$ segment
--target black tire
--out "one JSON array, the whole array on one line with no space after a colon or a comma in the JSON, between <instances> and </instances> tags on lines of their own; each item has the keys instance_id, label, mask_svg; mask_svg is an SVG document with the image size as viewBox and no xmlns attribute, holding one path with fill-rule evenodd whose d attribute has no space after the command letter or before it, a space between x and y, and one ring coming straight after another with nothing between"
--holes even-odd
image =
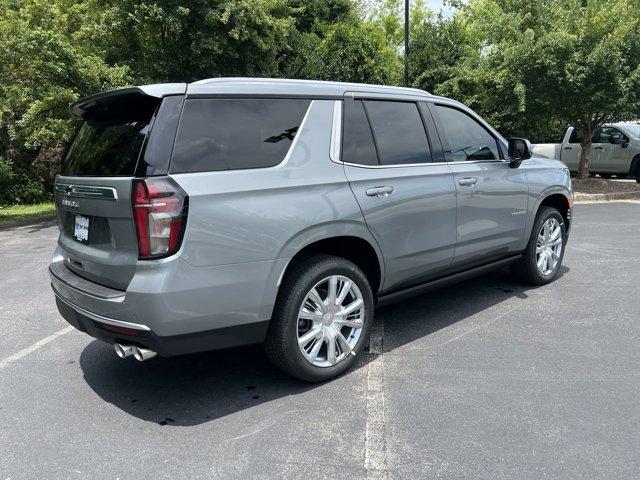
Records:
<instances>
[{"instance_id":1,"label":"black tire","mask_svg":"<svg viewBox=\"0 0 640 480\"><path fill-rule=\"evenodd\" d=\"M540 208L537 214L529 241L521 259L517 262L511 265L511 271L518 279L526 283L536 285L543 285L551 282L556 278L561 267L567 241L566 227L563 217L555 208L545 206ZM538 235L546 221L554 217L559 223L561 228L562 242L562 247L557 264L551 273L544 275L537 266L536 250Z\"/></svg>"},{"instance_id":2,"label":"black tire","mask_svg":"<svg viewBox=\"0 0 640 480\"><path fill-rule=\"evenodd\" d=\"M637 183L640 183L640 156L636 156L632 161L629 176L635 179Z\"/></svg>"},{"instance_id":3,"label":"black tire","mask_svg":"<svg viewBox=\"0 0 640 480\"><path fill-rule=\"evenodd\" d=\"M367 278L361 270L353 263L340 257L316 254L304 257L289 268L282 282L264 345L265 353L275 365L294 377L309 382L320 382L339 376L352 366L368 341L373 320L374 303L373 294ZM352 350L354 355L348 355L333 366L320 367L312 364L305 358L298 345L298 312L307 294L317 283L332 275L343 275L356 284L362 294L364 305L364 323L360 336Z\"/></svg>"}]
</instances>

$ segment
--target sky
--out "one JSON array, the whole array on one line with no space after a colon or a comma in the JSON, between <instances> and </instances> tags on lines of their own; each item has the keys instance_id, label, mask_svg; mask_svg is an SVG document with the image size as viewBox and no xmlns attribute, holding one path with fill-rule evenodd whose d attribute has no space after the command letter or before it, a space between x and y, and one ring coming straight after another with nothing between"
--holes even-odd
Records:
<instances>
[{"instance_id":1,"label":"sky","mask_svg":"<svg viewBox=\"0 0 640 480\"><path fill-rule=\"evenodd\" d=\"M446 6L444 5L442 0L427 0L427 4L429 8L435 11L439 11L442 10L445 16L445 17L449 17L451 14L452 10L450 6Z\"/></svg>"},{"instance_id":2,"label":"sky","mask_svg":"<svg viewBox=\"0 0 640 480\"><path fill-rule=\"evenodd\" d=\"M445 5L444 0L426 0L426 4L429 8L435 12L442 11L445 18L450 17L453 11L452 7ZM360 0L360 4L366 9L371 11L374 9L376 4L382 0Z\"/></svg>"}]
</instances>

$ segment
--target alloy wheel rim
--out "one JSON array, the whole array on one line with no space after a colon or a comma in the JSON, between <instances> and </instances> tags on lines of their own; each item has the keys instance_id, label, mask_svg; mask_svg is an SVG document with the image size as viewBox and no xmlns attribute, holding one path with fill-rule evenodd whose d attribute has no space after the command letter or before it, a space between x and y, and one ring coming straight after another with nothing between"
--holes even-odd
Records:
<instances>
[{"instance_id":1,"label":"alloy wheel rim","mask_svg":"<svg viewBox=\"0 0 640 480\"><path fill-rule=\"evenodd\" d=\"M556 218L548 218L543 224L538 234L536 246L536 261L538 269L542 275L547 276L553 273L559 262L563 246L563 240L561 224Z\"/></svg>"},{"instance_id":2,"label":"alloy wheel rim","mask_svg":"<svg viewBox=\"0 0 640 480\"><path fill-rule=\"evenodd\" d=\"M297 339L299 348L306 360L314 366L323 367L333 366L343 361L350 355L355 355L354 349L361 335L364 324L365 312L364 298L356 283L347 277L339 275L332 275L321 280L308 291L299 309L297 323Z\"/></svg>"}]
</instances>

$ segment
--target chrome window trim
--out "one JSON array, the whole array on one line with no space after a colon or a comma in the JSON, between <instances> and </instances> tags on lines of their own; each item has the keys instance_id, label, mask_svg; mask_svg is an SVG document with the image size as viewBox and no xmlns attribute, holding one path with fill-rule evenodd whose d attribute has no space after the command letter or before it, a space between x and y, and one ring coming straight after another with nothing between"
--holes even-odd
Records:
<instances>
[{"instance_id":1,"label":"chrome window trim","mask_svg":"<svg viewBox=\"0 0 640 480\"><path fill-rule=\"evenodd\" d=\"M434 101L435 98L425 93L424 95L409 93L376 92L353 91L349 91L344 94L345 97L349 97L354 99L367 100L367 99L371 100L411 102Z\"/></svg>"},{"instance_id":2,"label":"chrome window trim","mask_svg":"<svg viewBox=\"0 0 640 480\"><path fill-rule=\"evenodd\" d=\"M367 165L341 161L341 155L340 157L342 140L342 117L343 100L334 100L331 135L330 150L330 158L332 162L346 166L373 169L402 168L409 168L431 166L454 165L492 163L508 163L508 159L477 160L442 162L430 162L407 164L379 165Z\"/></svg>"},{"instance_id":3,"label":"chrome window trim","mask_svg":"<svg viewBox=\"0 0 640 480\"><path fill-rule=\"evenodd\" d=\"M57 183L54 188L55 193L67 197L90 198L95 198L116 201L118 200L118 195L116 189L112 187L108 187L85 185L80 185Z\"/></svg>"},{"instance_id":4,"label":"chrome window trim","mask_svg":"<svg viewBox=\"0 0 640 480\"><path fill-rule=\"evenodd\" d=\"M357 164L346 162L335 162L340 163L346 166L373 169L395 168L426 167L431 166L454 165L476 164L487 163L508 163L508 161L503 159L494 159L492 160L473 160L467 161L445 162L431 162L407 164L381 165L372 165L374 166Z\"/></svg>"},{"instance_id":5,"label":"chrome window trim","mask_svg":"<svg viewBox=\"0 0 640 480\"><path fill-rule=\"evenodd\" d=\"M343 104L341 100L334 100L333 113L330 149L330 157L333 162L337 163L341 163L340 157L342 140L341 136L342 128L342 106Z\"/></svg>"}]
</instances>

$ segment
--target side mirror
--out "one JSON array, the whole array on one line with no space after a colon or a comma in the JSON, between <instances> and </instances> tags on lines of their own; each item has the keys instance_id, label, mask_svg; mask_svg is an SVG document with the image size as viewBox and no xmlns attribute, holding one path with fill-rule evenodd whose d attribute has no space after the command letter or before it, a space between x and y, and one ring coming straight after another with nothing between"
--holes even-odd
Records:
<instances>
[{"instance_id":1,"label":"side mirror","mask_svg":"<svg viewBox=\"0 0 640 480\"><path fill-rule=\"evenodd\" d=\"M518 138L508 138L508 148L509 166L512 168L518 168L524 159L525 160L532 157L532 153L531 152L532 148L531 144L528 139Z\"/></svg>"},{"instance_id":2,"label":"side mirror","mask_svg":"<svg viewBox=\"0 0 640 480\"><path fill-rule=\"evenodd\" d=\"M610 135L609 142L612 144L617 145L621 145L622 148L627 148L629 145L628 141L622 133L613 133Z\"/></svg>"}]
</instances>

